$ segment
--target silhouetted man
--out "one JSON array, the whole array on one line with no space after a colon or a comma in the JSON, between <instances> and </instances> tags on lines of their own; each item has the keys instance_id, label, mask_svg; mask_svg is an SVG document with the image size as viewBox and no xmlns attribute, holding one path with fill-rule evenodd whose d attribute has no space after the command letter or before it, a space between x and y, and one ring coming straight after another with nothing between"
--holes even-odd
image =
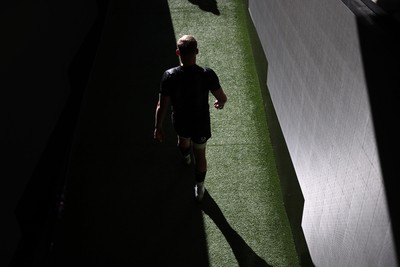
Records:
<instances>
[{"instance_id":1,"label":"silhouetted man","mask_svg":"<svg viewBox=\"0 0 400 267\"><path fill-rule=\"evenodd\" d=\"M161 81L160 90L156 111L154 138L159 142L163 142L163 123L169 104L172 108L172 117L174 128L178 136L178 146L184 158L185 164L189 165L191 161L190 151L192 147L195 161L195 177L196 181L195 190L195 197L199 200L203 199L204 191L204 182L207 170L206 149L207 140L211 137L210 115L209 108L209 91L215 98L214 107L221 110L228 99L220 85L218 77L212 69L205 67L201 67L196 64L196 57L198 53L197 42L193 36L189 35L184 35L178 40L177 44L176 55L179 56L181 65L167 70L163 74Z\"/></svg>"}]
</instances>

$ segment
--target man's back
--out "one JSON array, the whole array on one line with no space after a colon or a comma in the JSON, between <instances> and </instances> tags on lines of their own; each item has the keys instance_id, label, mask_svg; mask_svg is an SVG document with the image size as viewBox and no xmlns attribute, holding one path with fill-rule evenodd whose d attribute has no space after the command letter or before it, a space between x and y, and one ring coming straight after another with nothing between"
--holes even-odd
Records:
<instances>
[{"instance_id":1,"label":"man's back","mask_svg":"<svg viewBox=\"0 0 400 267\"><path fill-rule=\"evenodd\" d=\"M180 66L167 70L164 74L161 83L161 87L160 94L171 97L171 102L174 115L178 118L185 118L189 117L193 119L200 119L209 117L209 91L219 90L220 86L218 78L214 71L208 68L204 68L197 65L193 65L189 66Z\"/></svg>"}]
</instances>

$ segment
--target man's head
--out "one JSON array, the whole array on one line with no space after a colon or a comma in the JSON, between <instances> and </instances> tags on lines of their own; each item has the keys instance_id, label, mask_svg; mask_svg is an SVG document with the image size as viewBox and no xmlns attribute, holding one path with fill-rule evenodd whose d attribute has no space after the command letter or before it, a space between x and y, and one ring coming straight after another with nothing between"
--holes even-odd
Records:
<instances>
[{"instance_id":1,"label":"man's head","mask_svg":"<svg viewBox=\"0 0 400 267\"><path fill-rule=\"evenodd\" d=\"M176 54L180 57L183 64L190 64L193 60L195 64L195 58L198 52L197 43L196 39L191 35L183 35L177 42L177 47Z\"/></svg>"}]
</instances>

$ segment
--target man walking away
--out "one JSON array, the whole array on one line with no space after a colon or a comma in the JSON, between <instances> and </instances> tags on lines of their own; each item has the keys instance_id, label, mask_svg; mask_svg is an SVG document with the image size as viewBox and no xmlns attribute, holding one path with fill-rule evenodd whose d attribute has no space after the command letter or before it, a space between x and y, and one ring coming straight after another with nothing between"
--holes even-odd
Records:
<instances>
[{"instance_id":1,"label":"man walking away","mask_svg":"<svg viewBox=\"0 0 400 267\"><path fill-rule=\"evenodd\" d=\"M184 35L178 40L177 45L176 54L180 59L180 66L166 70L163 75L161 80L159 98L156 109L154 139L159 142L163 142L163 122L169 106L172 108L172 119L173 125L178 137L178 146L184 158L185 165L191 164L191 159L190 152L192 147L195 164L195 177L196 181L195 190L195 196L198 201L202 200L205 191L204 184L207 171L206 148L207 140L211 137L211 133L209 105L209 91L215 97L214 106L217 109L222 109L227 101L227 97L220 85L218 75L210 68L198 66L196 63L196 58L199 51L197 47L197 40L191 35Z\"/></svg>"}]
</instances>

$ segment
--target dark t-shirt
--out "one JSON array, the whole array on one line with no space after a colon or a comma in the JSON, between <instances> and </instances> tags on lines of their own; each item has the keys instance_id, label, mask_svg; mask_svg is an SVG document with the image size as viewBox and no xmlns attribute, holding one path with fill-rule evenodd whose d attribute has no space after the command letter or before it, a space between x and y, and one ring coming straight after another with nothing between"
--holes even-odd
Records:
<instances>
[{"instance_id":1,"label":"dark t-shirt","mask_svg":"<svg viewBox=\"0 0 400 267\"><path fill-rule=\"evenodd\" d=\"M175 127L179 129L185 128L189 131L194 131L201 132L203 128L208 131L210 127L209 100L209 92L218 90L221 87L217 76L212 69L195 65L187 67L179 66L165 71L161 79L160 94L164 96L170 96ZM192 133L185 133L185 135L192 135Z\"/></svg>"}]
</instances>

